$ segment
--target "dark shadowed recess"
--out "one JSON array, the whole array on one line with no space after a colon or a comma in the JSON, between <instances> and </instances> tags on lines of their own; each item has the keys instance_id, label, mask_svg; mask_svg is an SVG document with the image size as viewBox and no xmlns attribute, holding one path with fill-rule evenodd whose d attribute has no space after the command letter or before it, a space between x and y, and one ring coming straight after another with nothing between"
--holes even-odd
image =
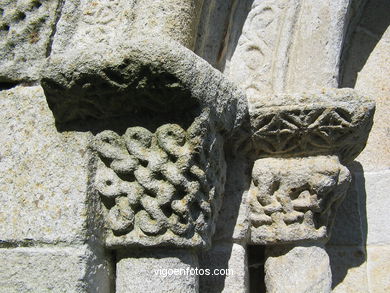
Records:
<instances>
[{"instance_id":1,"label":"dark shadowed recess","mask_svg":"<svg viewBox=\"0 0 390 293\"><path fill-rule=\"evenodd\" d=\"M333 229L331 238L327 245L327 249L329 257L332 274L332 289L336 288L339 284L343 282L349 270L360 266L367 261L366 245L368 228L366 206L366 194L364 172L362 165L359 162L355 161L347 166L351 172L353 178L347 195L345 199L338 209ZM347 246L353 253L349 256L343 249ZM348 209L348 217L342 215L343 211ZM359 215L359 219L353 219L353 215ZM340 234L347 229L346 234ZM340 249L337 248L340 244Z\"/></svg>"},{"instance_id":2,"label":"dark shadowed recess","mask_svg":"<svg viewBox=\"0 0 390 293\"><path fill-rule=\"evenodd\" d=\"M4 90L8 90L13 88L17 86L19 84L16 82L0 82L0 91Z\"/></svg>"},{"instance_id":3,"label":"dark shadowed recess","mask_svg":"<svg viewBox=\"0 0 390 293\"><path fill-rule=\"evenodd\" d=\"M265 257L265 246L248 246L248 258L249 280L250 288L249 293L266 293L265 280L265 273L264 269Z\"/></svg>"}]
</instances>

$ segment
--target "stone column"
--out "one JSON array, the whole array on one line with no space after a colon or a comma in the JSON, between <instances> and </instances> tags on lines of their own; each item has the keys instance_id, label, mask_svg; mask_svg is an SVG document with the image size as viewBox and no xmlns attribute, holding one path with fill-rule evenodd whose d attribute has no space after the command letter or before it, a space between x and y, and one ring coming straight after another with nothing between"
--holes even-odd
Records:
<instances>
[{"instance_id":1,"label":"stone column","mask_svg":"<svg viewBox=\"0 0 390 293\"><path fill-rule=\"evenodd\" d=\"M136 5L136 15L134 23L132 27L134 34L148 34L162 41L168 41L164 37L168 37L178 42L182 45L192 50L194 49L196 34L203 3L203 0L176 0L172 1L156 0L141 0Z\"/></svg>"},{"instance_id":2,"label":"stone column","mask_svg":"<svg viewBox=\"0 0 390 293\"><path fill-rule=\"evenodd\" d=\"M328 256L323 245L329 238L332 225L338 205L344 198L351 179L349 171L343 164L354 159L364 147L372 122L374 104L351 90L328 90L292 95L277 95L266 100L250 99L251 126L253 130L251 152L256 158L252 172L252 182L249 190L248 199L250 207L250 244L266 245L266 284L268 292L330 292L332 281Z\"/></svg>"},{"instance_id":3,"label":"stone column","mask_svg":"<svg viewBox=\"0 0 390 293\"><path fill-rule=\"evenodd\" d=\"M324 242L329 236L331 223L334 217L337 206L343 199L347 190L350 179L349 171L339 163L337 157L318 156L304 158L284 159L275 158L256 160L253 172L253 184L250 190L251 218L251 241L256 244L267 244L265 269L266 277L265 281L269 292L330 292L332 281L329 263L329 259L324 247Z\"/></svg>"}]
</instances>

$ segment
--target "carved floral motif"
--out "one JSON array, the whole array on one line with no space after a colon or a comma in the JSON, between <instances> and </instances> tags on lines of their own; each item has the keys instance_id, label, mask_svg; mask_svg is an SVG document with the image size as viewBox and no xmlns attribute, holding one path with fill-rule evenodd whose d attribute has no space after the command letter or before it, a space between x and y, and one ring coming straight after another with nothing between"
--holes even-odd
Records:
<instances>
[{"instance_id":1,"label":"carved floral motif","mask_svg":"<svg viewBox=\"0 0 390 293\"><path fill-rule=\"evenodd\" d=\"M349 89L341 90L328 90L321 92L306 93L294 95L276 95L265 102L260 99L250 99L251 126L253 132L251 140L254 158L270 157L303 156L324 154L322 155L333 154L338 155L343 162L353 160L361 151L364 147L371 127L374 110L374 104Z\"/></svg>"}]
</instances>

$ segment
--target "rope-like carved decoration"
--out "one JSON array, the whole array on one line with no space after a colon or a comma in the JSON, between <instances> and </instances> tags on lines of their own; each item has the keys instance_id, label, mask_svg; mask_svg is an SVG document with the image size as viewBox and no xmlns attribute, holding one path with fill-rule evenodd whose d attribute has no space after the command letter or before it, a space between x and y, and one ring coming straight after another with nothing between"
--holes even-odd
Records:
<instances>
[{"instance_id":1,"label":"rope-like carved decoration","mask_svg":"<svg viewBox=\"0 0 390 293\"><path fill-rule=\"evenodd\" d=\"M209 131L195 122L187 131L176 124L166 124L158 128L154 134L143 127L130 127L122 137L112 131L105 131L97 135L93 144L93 148L100 158L95 179L95 187L101 197L105 211L106 226L110 232L107 241L108 245L129 244L155 245L160 244L173 244L181 246L192 246L205 245L207 241L207 233L211 228L213 208L212 202L217 195L221 193L224 179L224 172L220 172L220 165L224 166L222 141L214 131Z\"/></svg>"}]
</instances>

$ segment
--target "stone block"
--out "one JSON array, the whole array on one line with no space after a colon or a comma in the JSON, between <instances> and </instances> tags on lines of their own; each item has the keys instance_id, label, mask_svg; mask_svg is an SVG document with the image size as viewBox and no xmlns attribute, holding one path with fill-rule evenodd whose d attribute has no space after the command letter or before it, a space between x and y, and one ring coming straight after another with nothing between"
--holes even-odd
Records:
<instances>
[{"instance_id":1,"label":"stone block","mask_svg":"<svg viewBox=\"0 0 390 293\"><path fill-rule=\"evenodd\" d=\"M44 1L36 0L3 0L0 4L0 82L39 80L40 71L45 63L45 59L50 51L51 41L51 37L54 31L54 27L60 10L60 3L63 1L55 0L48 0Z\"/></svg>"},{"instance_id":2,"label":"stone block","mask_svg":"<svg viewBox=\"0 0 390 293\"><path fill-rule=\"evenodd\" d=\"M390 171L382 171L380 172L367 172L364 174L365 184L365 189L360 190L359 192L366 193L367 199L366 209L367 211L367 219L362 219L367 221L368 226L367 245L382 244L390 245L390 229L388 219L388 215L389 213L388 208L390 205Z\"/></svg>"},{"instance_id":3,"label":"stone block","mask_svg":"<svg viewBox=\"0 0 390 293\"><path fill-rule=\"evenodd\" d=\"M112 46L117 43L119 39L129 37L132 24L135 16L135 12L134 8L136 1L132 0L128 1L124 0L113 1L105 0L101 1L83 0L65 0L61 11L61 15L56 26L56 33L53 37L52 54L57 54L61 52L67 52L72 48L76 47L82 50L89 50L93 47L102 48L108 46Z\"/></svg>"},{"instance_id":4,"label":"stone block","mask_svg":"<svg viewBox=\"0 0 390 293\"><path fill-rule=\"evenodd\" d=\"M172 249L172 250L153 249L151 250L139 250L119 251L117 258L116 275L116 292L121 293L125 293L132 292L136 293L151 292L198 292L198 277L195 270L198 266L197 256L193 252L188 250Z\"/></svg>"},{"instance_id":5,"label":"stone block","mask_svg":"<svg viewBox=\"0 0 390 293\"><path fill-rule=\"evenodd\" d=\"M293 293L309 293L313 292L330 293L331 291L332 277L329 262L329 258L324 248L317 246L309 246L305 247L301 246L292 247L284 246L276 246L274 247L267 247L266 251L265 274L265 281L267 292L272 293L286 292Z\"/></svg>"},{"instance_id":6,"label":"stone block","mask_svg":"<svg viewBox=\"0 0 390 293\"><path fill-rule=\"evenodd\" d=\"M250 224L249 215L249 205L247 201L250 182L250 175L251 163L245 158L241 156L237 157L230 156L227 152L227 168L225 190L222 206L219 214L213 241L228 242L232 241L239 243L245 243L249 236L249 228Z\"/></svg>"},{"instance_id":7,"label":"stone block","mask_svg":"<svg viewBox=\"0 0 390 293\"><path fill-rule=\"evenodd\" d=\"M234 292L240 293L249 292L249 278L246 248L238 244L219 243L214 245L212 249L200 253L199 260L200 268L210 270L210 275L199 276L199 282L200 292L210 293L217 292L233 293ZM218 276L214 270L218 270ZM223 275L221 273L223 269Z\"/></svg>"},{"instance_id":8,"label":"stone block","mask_svg":"<svg viewBox=\"0 0 390 293\"><path fill-rule=\"evenodd\" d=\"M86 224L88 217L87 201L88 179L88 142L91 134L84 132L59 132L56 128L54 118L47 105L45 97L41 87L17 87L10 90L0 92L0 108L2 109L0 135L0 202L0 245L24 242L28 243L35 242L54 243L63 242L83 242L86 236L87 228Z\"/></svg>"},{"instance_id":9,"label":"stone block","mask_svg":"<svg viewBox=\"0 0 390 293\"><path fill-rule=\"evenodd\" d=\"M9 293L40 292L93 292L106 293L110 292L110 265L106 262L100 260L96 261L92 252L85 246L78 247L43 247L37 248L29 247L0 249L0 292Z\"/></svg>"},{"instance_id":10,"label":"stone block","mask_svg":"<svg viewBox=\"0 0 390 293\"><path fill-rule=\"evenodd\" d=\"M53 54L57 54L61 52L65 52L71 48L76 47L82 50L89 50L91 46L102 49L106 47L115 47L122 41L131 42L131 38L137 35L149 35L162 41L175 40L191 49L193 48L196 35L197 25L199 21L200 12L203 0L189 1L176 0L172 1L151 0L141 1L132 0L128 1L124 0L113 1L105 0L101 1L83 0L66 0L62 9L61 14L56 30L56 34L53 39Z\"/></svg>"},{"instance_id":11,"label":"stone block","mask_svg":"<svg viewBox=\"0 0 390 293\"><path fill-rule=\"evenodd\" d=\"M357 246L329 246L328 244L326 250L329 256L332 275L332 293L342 293L349 292L364 293L369 292L368 287L366 255L363 249Z\"/></svg>"},{"instance_id":12,"label":"stone block","mask_svg":"<svg viewBox=\"0 0 390 293\"><path fill-rule=\"evenodd\" d=\"M375 293L390 292L390 279L389 277L390 273L389 271L390 269L389 265L390 261L390 245L382 246L372 245L367 247L367 266L368 274L369 292Z\"/></svg>"}]
</instances>

